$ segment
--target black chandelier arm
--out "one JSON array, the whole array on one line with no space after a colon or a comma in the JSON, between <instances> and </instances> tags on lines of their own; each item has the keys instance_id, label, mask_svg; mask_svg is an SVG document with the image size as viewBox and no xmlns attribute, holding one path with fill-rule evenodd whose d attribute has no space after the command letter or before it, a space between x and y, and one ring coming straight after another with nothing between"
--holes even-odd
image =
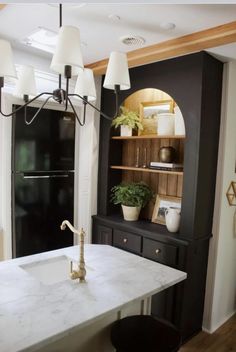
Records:
<instances>
[{"instance_id":1,"label":"black chandelier arm","mask_svg":"<svg viewBox=\"0 0 236 352\"><path fill-rule=\"evenodd\" d=\"M26 107L34 101L36 100L40 97L44 95L48 95L52 96L52 93L46 92L41 93L33 98L29 100L23 105L22 105L10 113L8 114L4 114L6 113L2 112L1 102L2 103L1 99L2 95L0 90L0 111L1 115L3 115L5 117L11 117L17 112Z\"/></svg>"},{"instance_id":2,"label":"black chandelier arm","mask_svg":"<svg viewBox=\"0 0 236 352\"><path fill-rule=\"evenodd\" d=\"M84 126L85 122L86 106L84 108L83 121L81 122L77 113L70 98L69 97L68 95L68 101L70 105L77 120L80 126Z\"/></svg>"},{"instance_id":3,"label":"black chandelier arm","mask_svg":"<svg viewBox=\"0 0 236 352\"><path fill-rule=\"evenodd\" d=\"M30 121L27 121L26 110L27 112L27 106L24 106L25 109L24 114L24 120L26 125L30 125L35 119L41 111L51 98L53 98L52 94L51 96L50 96L46 99L42 105L37 111L31 119Z\"/></svg>"},{"instance_id":4,"label":"black chandelier arm","mask_svg":"<svg viewBox=\"0 0 236 352\"><path fill-rule=\"evenodd\" d=\"M117 116L116 114L114 117L110 117L102 112L102 111L95 106L91 103L88 101L83 97L77 94L68 94L68 98L69 100L69 96L75 96L79 98L85 103L92 107L93 108L98 112L105 118L110 121L114 119L113 118Z\"/></svg>"}]
</instances>

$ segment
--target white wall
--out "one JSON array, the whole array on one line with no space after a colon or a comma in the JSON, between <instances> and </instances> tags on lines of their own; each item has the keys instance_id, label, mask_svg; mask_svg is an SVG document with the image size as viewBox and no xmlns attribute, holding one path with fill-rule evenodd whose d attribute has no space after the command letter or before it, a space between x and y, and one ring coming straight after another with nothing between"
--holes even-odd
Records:
<instances>
[{"instance_id":1,"label":"white wall","mask_svg":"<svg viewBox=\"0 0 236 352\"><path fill-rule=\"evenodd\" d=\"M203 327L206 331L213 332L229 318L236 310L236 236L233 230L233 218L236 207L229 205L226 197L226 193L230 183L232 180L236 181L235 165L236 159L236 100L235 96L236 88L236 62L234 61L224 65L223 100L219 150L216 193L213 228L213 238L211 239L209 256L207 281L204 316Z\"/></svg>"},{"instance_id":2,"label":"white wall","mask_svg":"<svg viewBox=\"0 0 236 352\"><path fill-rule=\"evenodd\" d=\"M4 230L2 231L3 239L3 259L11 258L12 254L11 247L11 199L11 118L2 118L0 114L0 227ZM8 99L2 99L3 107L3 111L6 113L10 112L9 109Z\"/></svg>"},{"instance_id":3,"label":"white wall","mask_svg":"<svg viewBox=\"0 0 236 352\"><path fill-rule=\"evenodd\" d=\"M78 171L78 183L76 184L78 209L75 210L77 213L75 217L77 227L83 227L87 235L85 239L85 243L90 243L92 239L91 232L91 215L97 214L97 188L98 166L99 138L100 115L92 108L87 106L86 123L83 127L78 126L77 130L76 143L79 147L78 155L76 158L77 162L75 167ZM98 108L100 107L101 77L96 77L95 80L97 96L97 102L96 104Z\"/></svg>"},{"instance_id":4,"label":"white wall","mask_svg":"<svg viewBox=\"0 0 236 352\"><path fill-rule=\"evenodd\" d=\"M33 65L36 70L42 71L46 73L53 73L53 72L50 68L50 63L51 59L29 53L19 49L20 48L13 48L13 59L15 64L20 65Z\"/></svg>"}]
</instances>

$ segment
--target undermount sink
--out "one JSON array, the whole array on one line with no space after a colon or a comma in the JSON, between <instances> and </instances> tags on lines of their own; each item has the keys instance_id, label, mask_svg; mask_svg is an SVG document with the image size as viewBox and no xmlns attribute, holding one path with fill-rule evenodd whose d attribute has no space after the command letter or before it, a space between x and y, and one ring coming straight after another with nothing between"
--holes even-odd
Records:
<instances>
[{"instance_id":1,"label":"undermount sink","mask_svg":"<svg viewBox=\"0 0 236 352\"><path fill-rule=\"evenodd\" d=\"M70 262L71 260L67 257L65 255L53 258L35 262L29 264L21 265L20 267L35 278L45 285L49 285L64 281L70 279Z\"/></svg>"}]
</instances>

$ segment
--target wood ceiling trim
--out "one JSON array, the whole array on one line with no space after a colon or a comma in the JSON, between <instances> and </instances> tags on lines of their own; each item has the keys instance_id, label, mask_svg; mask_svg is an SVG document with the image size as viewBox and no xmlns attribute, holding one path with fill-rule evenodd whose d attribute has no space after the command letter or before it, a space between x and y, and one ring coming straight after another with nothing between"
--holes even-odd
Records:
<instances>
[{"instance_id":1,"label":"wood ceiling trim","mask_svg":"<svg viewBox=\"0 0 236 352\"><path fill-rule=\"evenodd\" d=\"M231 43L236 42L236 21L234 21L229 23L183 36L146 47L132 51L127 54L128 58L129 67L133 67L142 65L166 59L183 55ZM95 75L100 75L105 73L108 61L108 59L105 59L85 66L92 69Z\"/></svg>"},{"instance_id":2,"label":"wood ceiling trim","mask_svg":"<svg viewBox=\"0 0 236 352\"><path fill-rule=\"evenodd\" d=\"M2 10L5 6L6 8L6 4L0 4L0 10Z\"/></svg>"}]
</instances>

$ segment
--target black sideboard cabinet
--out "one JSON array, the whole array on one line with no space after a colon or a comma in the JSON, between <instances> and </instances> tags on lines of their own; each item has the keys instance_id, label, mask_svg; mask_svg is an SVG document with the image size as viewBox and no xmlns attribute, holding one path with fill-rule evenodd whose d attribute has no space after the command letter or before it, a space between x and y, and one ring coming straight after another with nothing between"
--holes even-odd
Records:
<instances>
[{"instance_id":1,"label":"black sideboard cabinet","mask_svg":"<svg viewBox=\"0 0 236 352\"><path fill-rule=\"evenodd\" d=\"M205 52L201 52L131 69L130 73L132 88L127 91L121 91L120 98L120 104L131 94L141 89L148 88L154 88L165 91L176 101L182 112L185 121L186 133L184 148L184 169L181 220L179 233L175 234L169 233L163 225L154 224L146 220L131 222L124 221L119 207L112 205L110 201L110 189L122 181L122 171L111 169L110 165L120 165L122 158L122 142L111 139L113 131L108 120L101 119L100 132L98 199L98 214L93 217L93 243L109 244L181 270L187 272L188 279L154 296L152 302L152 314L157 315L175 324L182 332L183 340L187 339L201 330L203 314L209 242L212 232L212 223L214 203L220 120L222 80L223 64ZM102 88L102 110L109 115L114 115L114 92Z\"/></svg>"}]
</instances>

